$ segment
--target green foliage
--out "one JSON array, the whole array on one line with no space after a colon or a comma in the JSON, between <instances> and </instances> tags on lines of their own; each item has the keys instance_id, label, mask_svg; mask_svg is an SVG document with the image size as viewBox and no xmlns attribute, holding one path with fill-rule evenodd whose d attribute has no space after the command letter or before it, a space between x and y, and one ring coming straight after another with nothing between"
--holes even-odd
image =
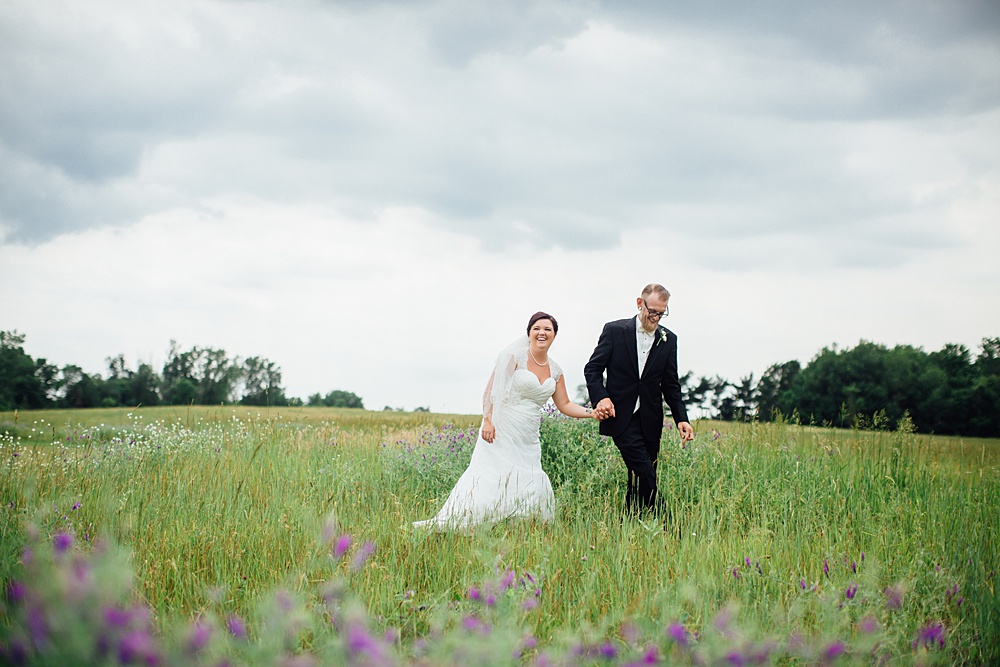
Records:
<instances>
[{"instance_id":1,"label":"green foliage","mask_svg":"<svg viewBox=\"0 0 1000 667\"><path fill-rule=\"evenodd\" d=\"M308 400L308 405L316 407L320 406L344 408L355 408L364 409L363 401L360 397L351 392L340 390L334 390L323 396L318 393L311 395Z\"/></svg>"},{"instance_id":2,"label":"green foliage","mask_svg":"<svg viewBox=\"0 0 1000 667\"><path fill-rule=\"evenodd\" d=\"M240 400L241 404L262 406L287 404L281 384L282 377L280 369L276 364L260 357L252 357L245 360L242 365L243 388L243 396Z\"/></svg>"},{"instance_id":3,"label":"green foliage","mask_svg":"<svg viewBox=\"0 0 1000 667\"><path fill-rule=\"evenodd\" d=\"M167 391L165 398L168 404L177 405L184 405L196 403L198 396L198 388L193 381L185 377L175 379Z\"/></svg>"},{"instance_id":4,"label":"green foliage","mask_svg":"<svg viewBox=\"0 0 1000 667\"><path fill-rule=\"evenodd\" d=\"M135 370L130 369L123 354L107 358L107 377L88 373L78 366L70 364L59 369L42 359L34 360L23 351L24 336L15 332L0 331L0 410L37 409L52 407L87 408L126 406L155 406L162 402L175 405L216 405L238 403L256 406L276 406L303 405L300 399L286 397L283 389L281 368L264 357L230 358L224 350L197 346L185 351L173 339L161 375L150 364L140 363ZM361 398L349 392L335 391L311 404L332 407L364 407Z\"/></svg>"},{"instance_id":5,"label":"green foliage","mask_svg":"<svg viewBox=\"0 0 1000 667\"><path fill-rule=\"evenodd\" d=\"M622 518L623 468L612 445L596 436L593 422L543 417L543 458L556 486L557 517L553 525L511 520L458 535L413 532L409 522L432 516L468 460L478 420L436 416L332 409L275 410L264 420L237 408L202 410L161 407L124 412L20 414L32 430L0 440L0 581L9 595L0 605L0 647L22 639L33 652L31 628L45 627L50 641L31 655L32 664L87 664L101 634L116 651L127 633L157 654L159 664L283 664L286 660L324 664L643 664L728 664L766 654L765 664L826 664L842 650L838 664L875 664L891 655L905 664L994 664L1000 657L1000 608L995 591L995 571L1000 560L1000 443L917 436L904 419L898 431L842 431L777 424L697 424L697 440L681 448L675 430L666 430L658 474L671 514L670 522ZM15 581L24 584L22 600L42 601L30 609L9 596ZM94 417L93 426L62 426L72 415ZM369 542L375 545L364 568L352 566ZM131 579L114 541L130 552ZM227 626L234 617L247 628L236 637ZM56 548L67 535L81 550ZM91 548L98 534L111 539Z\"/></svg>"},{"instance_id":6,"label":"green foliage","mask_svg":"<svg viewBox=\"0 0 1000 667\"><path fill-rule=\"evenodd\" d=\"M794 413L809 423L850 427L872 423L878 413L887 421L895 424L907 414L920 432L980 436L999 436L1000 430L1000 374L997 370L1000 339L983 339L981 353L974 361L967 347L951 344L929 354L918 348L902 345L891 348L866 341L848 349L825 348L805 367L800 369L797 362L772 365L758 383L759 402L757 416L768 421L776 414L790 415Z\"/></svg>"},{"instance_id":7,"label":"green foliage","mask_svg":"<svg viewBox=\"0 0 1000 667\"><path fill-rule=\"evenodd\" d=\"M25 336L14 331L0 331L0 410L25 409L39 409L47 406L49 402L47 394L56 372L54 367L46 363L44 359L35 360L23 351Z\"/></svg>"}]
</instances>

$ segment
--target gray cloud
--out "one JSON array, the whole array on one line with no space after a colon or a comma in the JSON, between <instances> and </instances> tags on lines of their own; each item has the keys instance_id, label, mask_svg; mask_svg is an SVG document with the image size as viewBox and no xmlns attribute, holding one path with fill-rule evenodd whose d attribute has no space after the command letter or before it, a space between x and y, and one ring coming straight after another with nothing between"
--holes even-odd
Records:
<instances>
[{"instance_id":1,"label":"gray cloud","mask_svg":"<svg viewBox=\"0 0 1000 667\"><path fill-rule=\"evenodd\" d=\"M920 247L947 242L947 230L928 221L969 194L943 187L931 198L913 193L955 179L993 178L1000 90L997 10L992 3L927 3L920 12L903 5L698 4L529 2L501 7L431 0L421 3L261 4L221 3L115 6L15 2L0 11L0 96L0 223L7 242L37 243L69 231L104 225L126 225L169 207L212 208L214 199L231 196L327 207L364 219L391 205L425 209L434 223L477 237L487 247L525 244L536 247L604 248L632 228L743 238L772 234L837 235L866 228L873 247Z\"/></svg>"}]
</instances>

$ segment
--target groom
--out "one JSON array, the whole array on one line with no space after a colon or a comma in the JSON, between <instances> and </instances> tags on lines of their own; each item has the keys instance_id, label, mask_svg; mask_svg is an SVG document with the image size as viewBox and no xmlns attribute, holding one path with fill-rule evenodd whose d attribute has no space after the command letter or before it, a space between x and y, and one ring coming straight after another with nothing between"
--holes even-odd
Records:
<instances>
[{"instance_id":1,"label":"groom","mask_svg":"<svg viewBox=\"0 0 1000 667\"><path fill-rule=\"evenodd\" d=\"M621 454L629 474L625 508L629 510L653 508L656 500L656 465L663 424L663 401L668 404L684 443L694 438L694 432L689 422L682 398L677 366L677 339L674 333L659 325L659 321L669 313L668 306L669 293L661 284L650 284L645 287L636 302L638 313L637 317L606 323L584 373L590 398L600 421L600 434L611 436Z\"/></svg>"}]
</instances>

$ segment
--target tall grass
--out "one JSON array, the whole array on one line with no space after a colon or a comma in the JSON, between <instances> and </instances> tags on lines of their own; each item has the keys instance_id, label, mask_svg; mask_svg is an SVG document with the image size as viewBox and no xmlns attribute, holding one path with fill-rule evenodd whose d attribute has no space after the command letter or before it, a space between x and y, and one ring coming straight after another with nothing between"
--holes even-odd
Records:
<instances>
[{"instance_id":1,"label":"tall grass","mask_svg":"<svg viewBox=\"0 0 1000 667\"><path fill-rule=\"evenodd\" d=\"M556 489L557 517L553 524L513 520L455 535L413 531L410 522L434 515L471 455L477 422L471 417L301 409L268 413L225 408L108 410L74 422L80 413L21 414L0 443L0 578L15 581L31 526L42 535L71 534L83 545L104 534L129 548L137 598L149 606L159 627L167 628L179 618L240 616L263 624L265 604L277 586L307 598L324 582L345 574L349 559L333 559L323 533L350 534L355 552L366 541L376 545L366 567L350 575L350 588L379 630L395 629L404 647L437 635L453 614L469 610L469 590L514 571L538 604L490 610L494 623L539 643L527 655L580 651L582 646L635 646L679 627L708 647L710 635L724 638L718 650L750 652L754 646L847 642L857 654L873 628L879 629L875 655L983 664L1000 659L1000 603L995 591L995 571L1000 560L1000 445L993 441L949 441L914 435L905 425L898 431L836 431L781 424L700 424L697 440L681 448L675 433L667 430L658 471L668 519L623 517L624 469L616 450L590 424L548 415L542 422L543 463ZM943 628L945 647L918 641L927 628Z\"/></svg>"}]
</instances>

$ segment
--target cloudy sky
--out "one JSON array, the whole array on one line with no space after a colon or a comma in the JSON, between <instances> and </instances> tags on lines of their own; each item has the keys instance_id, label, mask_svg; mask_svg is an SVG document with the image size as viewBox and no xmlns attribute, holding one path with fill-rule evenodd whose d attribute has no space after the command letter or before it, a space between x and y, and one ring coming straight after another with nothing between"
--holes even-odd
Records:
<instances>
[{"instance_id":1,"label":"cloudy sky","mask_svg":"<svg viewBox=\"0 0 1000 667\"><path fill-rule=\"evenodd\" d=\"M996 1L659 3L655 2L282 1L6 0L0 4L0 329L23 332L30 355L103 373L109 355L162 366L170 342L222 348L234 356L263 355L280 365L292 396L342 389L360 394L369 408L428 406L436 411L476 412L496 352L516 336L536 309L554 313L562 325L552 355L564 366L572 396L603 322L635 314L634 299L645 282L663 282L673 293L667 326L678 334L681 370L736 379L790 358L807 362L824 346L852 347L862 339L934 350L951 341L977 349L982 337L1000 335L1000 11Z\"/></svg>"}]
</instances>

